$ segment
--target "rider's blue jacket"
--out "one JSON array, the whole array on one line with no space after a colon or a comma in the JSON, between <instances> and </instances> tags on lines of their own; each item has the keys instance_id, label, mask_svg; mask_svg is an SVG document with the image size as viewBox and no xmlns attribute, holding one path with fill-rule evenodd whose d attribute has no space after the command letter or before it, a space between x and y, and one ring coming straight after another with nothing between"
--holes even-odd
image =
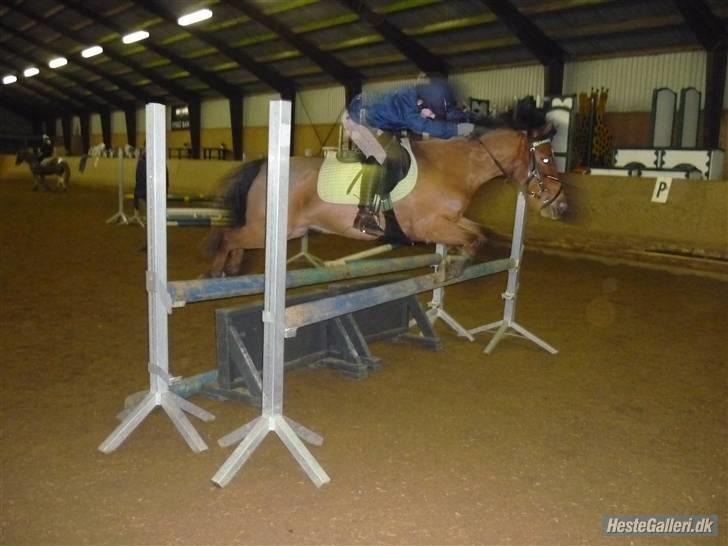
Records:
<instances>
[{"instance_id":1,"label":"rider's blue jacket","mask_svg":"<svg viewBox=\"0 0 728 546\"><path fill-rule=\"evenodd\" d=\"M431 108L438 115L438 119L427 119L422 117L420 113L421 108L418 104L418 98L423 99L423 93L414 86L410 86L395 90L374 98L357 95L351 102L348 108L349 116L358 123L379 129L397 131L406 129L420 134L427 133L432 137L447 139L457 135L457 123L468 121L468 114L454 108L454 103L450 104L443 100L439 108L425 102L422 107ZM359 119L363 107L366 120Z\"/></svg>"}]
</instances>

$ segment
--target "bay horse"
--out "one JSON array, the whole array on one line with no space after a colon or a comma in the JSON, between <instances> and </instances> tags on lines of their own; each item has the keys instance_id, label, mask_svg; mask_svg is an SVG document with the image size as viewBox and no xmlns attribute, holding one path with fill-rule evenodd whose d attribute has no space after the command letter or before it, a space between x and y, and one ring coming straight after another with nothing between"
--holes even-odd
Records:
<instances>
[{"instance_id":1,"label":"bay horse","mask_svg":"<svg viewBox=\"0 0 728 546\"><path fill-rule=\"evenodd\" d=\"M37 191L42 186L47 190L52 192L58 190L66 191L70 181L70 168L66 160L62 158L52 158L44 163L41 163L37 156L32 152L26 149L17 152L15 164L19 166L22 162L26 162L29 166L34 180L33 191ZM56 186L54 187L46 182L45 176L57 176Z\"/></svg>"},{"instance_id":2,"label":"bay horse","mask_svg":"<svg viewBox=\"0 0 728 546\"><path fill-rule=\"evenodd\" d=\"M492 127L480 128L471 137L414 141L410 144L418 166L418 175L413 191L393 204L394 214L403 234L413 242L432 242L460 248L467 257L473 257L486 238L482 226L463 216L476 191L487 182L502 176L514 182L527 194L531 208L539 209L542 216L558 219L567 211L568 207L553 155L550 138L553 129L541 115L539 126L523 129L508 116L502 116ZM246 163L231 175L225 201L231 211L233 226L215 230L208 239L208 252L213 261L208 275L214 277L239 275L244 250L263 248L265 243L266 215L266 167L264 159ZM312 228L354 239L374 241L376 237L361 232L352 226L357 210L357 206L326 203L317 195L317 178L323 162L322 158L292 157L290 163L288 222L288 239L300 238Z\"/></svg>"}]
</instances>

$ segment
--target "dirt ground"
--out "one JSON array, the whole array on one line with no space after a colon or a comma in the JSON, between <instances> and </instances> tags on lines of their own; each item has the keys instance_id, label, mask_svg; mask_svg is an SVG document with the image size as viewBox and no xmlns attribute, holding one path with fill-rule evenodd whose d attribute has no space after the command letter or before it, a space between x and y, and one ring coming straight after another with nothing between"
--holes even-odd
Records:
<instances>
[{"instance_id":1,"label":"dirt ground","mask_svg":"<svg viewBox=\"0 0 728 546\"><path fill-rule=\"evenodd\" d=\"M213 423L194 422L211 449L193 455L164 413L157 411L111 456L96 449L114 427L125 397L148 385L144 231L137 227L104 224L116 208L114 192L73 187L68 194L32 193L29 180L0 180L0 363L2 390L0 543L4 545L453 544L639 544L727 544L728 284L715 280L527 253L522 274L518 321L561 350L554 357L523 341L507 337L490 357L483 354L487 335L470 344L438 323L445 349L435 353L404 343L375 343L371 349L383 360L383 369L362 382L346 379L331 370L297 370L286 375L285 414L325 436L325 444L311 450L333 481L317 490L275 436L269 436L226 489L219 489L209 480L232 450L218 447L217 439L256 416L253 407L195 397L194 401L217 416ZM170 317L171 371L179 376L215 367L214 307L238 304L240 299L187 306ZM612 514L719 514L718 538L609 538L602 535L601 517ZM468 327L501 318L505 274L448 288L446 307ZM207 266L199 251L205 229L169 229L169 279L195 278ZM311 238L311 251L330 259L363 248L359 243L318 235ZM262 267L259 252L252 267Z\"/></svg>"}]
</instances>

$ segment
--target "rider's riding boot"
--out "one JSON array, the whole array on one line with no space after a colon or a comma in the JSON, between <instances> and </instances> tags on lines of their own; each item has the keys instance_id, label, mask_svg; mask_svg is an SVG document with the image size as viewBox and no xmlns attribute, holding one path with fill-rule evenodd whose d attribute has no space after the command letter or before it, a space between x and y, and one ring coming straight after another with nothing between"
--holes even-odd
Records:
<instances>
[{"instance_id":1,"label":"rider's riding boot","mask_svg":"<svg viewBox=\"0 0 728 546\"><path fill-rule=\"evenodd\" d=\"M354 221L354 227L360 231L360 232L379 237L385 236L384 230L379 226L377 215L373 207L368 205L361 206L360 204L359 209Z\"/></svg>"},{"instance_id":2,"label":"rider's riding boot","mask_svg":"<svg viewBox=\"0 0 728 546\"><path fill-rule=\"evenodd\" d=\"M374 198L378 191L381 174L381 168L378 163L374 163L364 164L360 186L360 198L359 209L354 221L353 226L361 232L374 236L381 237L386 234L379 224L377 215L373 205Z\"/></svg>"}]
</instances>

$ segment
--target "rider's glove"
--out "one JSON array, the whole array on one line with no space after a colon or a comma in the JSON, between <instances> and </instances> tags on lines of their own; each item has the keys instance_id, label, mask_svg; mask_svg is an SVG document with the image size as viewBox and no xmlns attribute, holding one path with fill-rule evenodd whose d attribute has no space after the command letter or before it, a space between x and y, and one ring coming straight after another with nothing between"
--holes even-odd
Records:
<instances>
[{"instance_id":1,"label":"rider's glove","mask_svg":"<svg viewBox=\"0 0 728 546\"><path fill-rule=\"evenodd\" d=\"M457 136L468 136L473 132L474 128L474 123L458 123L457 126Z\"/></svg>"}]
</instances>

